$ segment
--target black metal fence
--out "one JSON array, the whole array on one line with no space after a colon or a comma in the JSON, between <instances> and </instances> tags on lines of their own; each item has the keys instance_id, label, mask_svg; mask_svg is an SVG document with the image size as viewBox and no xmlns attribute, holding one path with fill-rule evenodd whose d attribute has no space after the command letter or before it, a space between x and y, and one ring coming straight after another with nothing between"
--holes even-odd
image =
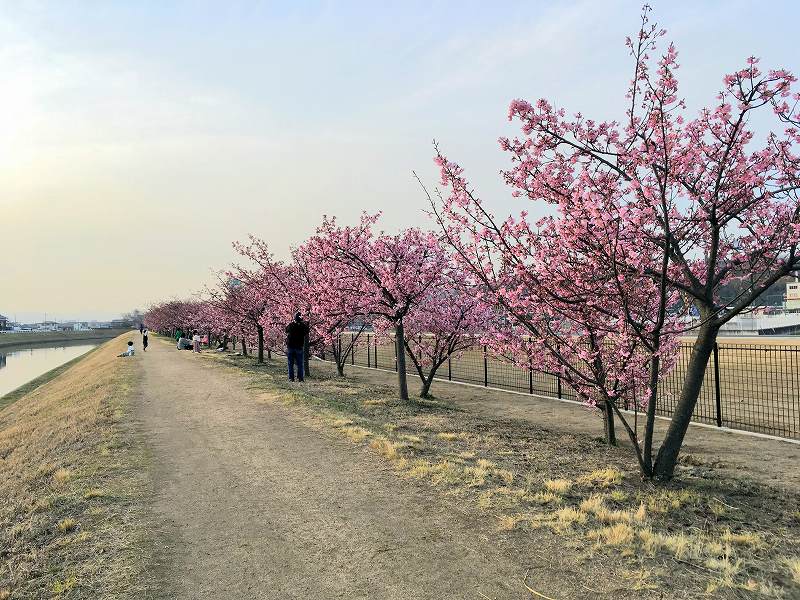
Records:
<instances>
[{"instance_id":1,"label":"black metal fence","mask_svg":"<svg viewBox=\"0 0 800 600\"><path fill-rule=\"evenodd\" d=\"M757 432L793 439L800 439L800 345L763 343L755 344L720 341L714 348L693 417L694 421L735 429ZM485 349L477 348L445 362L438 371L436 378L560 399L576 400L576 394L556 375L519 367L490 355ZM394 344L378 344L374 335L362 335L349 360L352 365L383 369L396 370L397 364ZM657 414L670 417L677 402L691 351L692 343L681 343L679 357L674 369L662 382L656 408ZM413 363L407 358L407 372L416 374Z\"/></svg>"}]
</instances>

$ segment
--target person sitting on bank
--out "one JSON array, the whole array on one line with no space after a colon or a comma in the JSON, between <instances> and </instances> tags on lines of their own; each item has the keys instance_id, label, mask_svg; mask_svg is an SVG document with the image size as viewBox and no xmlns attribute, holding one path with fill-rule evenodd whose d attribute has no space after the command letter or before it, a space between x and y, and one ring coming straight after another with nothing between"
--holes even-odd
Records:
<instances>
[{"instance_id":1,"label":"person sitting on bank","mask_svg":"<svg viewBox=\"0 0 800 600\"><path fill-rule=\"evenodd\" d=\"M134 351L135 353L133 342L128 340L127 347L128 345L127 350L119 355L117 356L120 357L125 357L134 356Z\"/></svg>"},{"instance_id":2,"label":"person sitting on bank","mask_svg":"<svg viewBox=\"0 0 800 600\"><path fill-rule=\"evenodd\" d=\"M287 325L285 330L287 335L286 342L286 352L288 364L288 376L290 381L295 381L295 364L297 367L297 377L300 382L304 381L304 346L305 338L309 331L308 325L302 321L301 315L298 311L295 315L294 320Z\"/></svg>"}]
</instances>

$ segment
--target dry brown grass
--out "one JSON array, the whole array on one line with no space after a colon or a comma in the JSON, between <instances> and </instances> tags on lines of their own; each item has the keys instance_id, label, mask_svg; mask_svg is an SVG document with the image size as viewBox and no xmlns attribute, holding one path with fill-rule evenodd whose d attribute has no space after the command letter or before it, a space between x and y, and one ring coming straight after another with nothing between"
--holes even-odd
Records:
<instances>
[{"instance_id":1,"label":"dry brown grass","mask_svg":"<svg viewBox=\"0 0 800 600\"><path fill-rule=\"evenodd\" d=\"M765 546L765 542L760 534L749 531L742 531L734 533L729 530L726 530L721 537L722 542L729 543L734 546L745 546L755 548L761 548Z\"/></svg>"},{"instance_id":2,"label":"dry brown grass","mask_svg":"<svg viewBox=\"0 0 800 600\"><path fill-rule=\"evenodd\" d=\"M629 546L634 539L635 531L631 526L625 523L617 523L617 524L589 531L588 534L589 539L595 540L607 546Z\"/></svg>"},{"instance_id":3,"label":"dry brown grass","mask_svg":"<svg viewBox=\"0 0 800 600\"><path fill-rule=\"evenodd\" d=\"M789 558L786 558L783 560L783 564L787 569L790 576L793 582L799 586L800 586L800 557L793 557Z\"/></svg>"},{"instance_id":4,"label":"dry brown grass","mask_svg":"<svg viewBox=\"0 0 800 600\"><path fill-rule=\"evenodd\" d=\"M354 442L360 442L364 440L371 435L372 435L370 431L362 427L358 426L348 426L341 429L349 439Z\"/></svg>"},{"instance_id":5,"label":"dry brown grass","mask_svg":"<svg viewBox=\"0 0 800 600\"><path fill-rule=\"evenodd\" d=\"M598 469L580 476L577 480L579 484L592 487L608 488L620 484L623 479L623 474L615 468L608 467L606 468Z\"/></svg>"},{"instance_id":6,"label":"dry brown grass","mask_svg":"<svg viewBox=\"0 0 800 600\"><path fill-rule=\"evenodd\" d=\"M528 519L528 516L524 514L513 514L509 515L501 515L497 517L498 521L498 529L502 531L509 531L514 529L521 523Z\"/></svg>"},{"instance_id":7,"label":"dry brown grass","mask_svg":"<svg viewBox=\"0 0 800 600\"><path fill-rule=\"evenodd\" d=\"M587 522L588 516L583 512L573 507L565 507L555 511L554 515L558 526L570 526L574 524L582 524Z\"/></svg>"},{"instance_id":8,"label":"dry brown grass","mask_svg":"<svg viewBox=\"0 0 800 600\"><path fill-rule=\"evenodd\" d=\"M552 493L554 492L539 492L533 495L531 499L534 503L542 505L553 505L560 504L564 499L558 494Z\"/></svg>"},{"instance_id":9,"label":"dry brown grass","mask_svg":"<svg viewBox=\"0 0 800 600\"><path fill-rule=\"evenodd\" d=\"M77 525L77 521L72 517L68 517L59 521L57 525L58 529L63 533L66 533L74 530Z\"/></svg>"},{"instance_id":10,"label":"dry brown grass","mask_svg":"<svg viewBox=\"0 0 800 600\"><path fill-rule=\"evenodd\" d=\"M384 457L390 460L397 460L402 458L401 450L401 446L391 441L384 437L380 437L373 439L370 443L370 448L376 451Z\"/></svg>"},{"instance_id":11,"label":"dry brown grass","mask_svg":"<svg viewBox=\"0 0 800 600\"><path fill-rule=\"evenodd\" d=\"M632 590L637 591L644 591L657 590L658 586L653 571L649 569L640 568L631 570L627 569L623 570L621 574L623 578Z\"/></svg>"},{"instance_id":12,"label":"dry brown grass","mask_svg":"<svg viewBox=\"0 0 800 600\"><path fill-rule=\"evenodd\" d=\"M58 486L58 487L62 486L69 481L72 477L71 470L64 468L60 468L53 474L53 479L54 485Z\"/></svg>"},{"instance_id":13,"label":"dry brown grass","mask_svg":"<svg viewBox=\"0 0 800 600\"><path fill-rule=\"evenodd\" d=\"M460 440L467 441L471 439L470 434L463 432L440 432L436 434L437 438L444 441L455 441Z\"/></svg>"},{"instance_id":14,"label":"dry brown grass","mask_svg":"<svg viewBox=\"0 0 800 600\"><path fill-rule=\"evenodd\" d=\"M134 594L140 589L145 557L144 534L139 525L143 520L141 499L144 492L143 451L140 442L120 427L137 364L134 360L115 359L121 342L112 342L91 353L53 379L26 394L0 411L0 488L4 500L0 504L0 547L7 551L0 573L0 598L46 598L60 596L99 598Z\"/></svg>"},{"instance_id":15,"label":"dry brown grass","mask_svg":"<svg viewBox=\"0 0 800 600\"><path fill-rule=\"evenodd\" d=\"M547 491L551 492L556 494L563 495L569 492L572 486L572 482L568 480L564 479L550 479L544 481L543 486Z\"/></svg>"}]
</instances>

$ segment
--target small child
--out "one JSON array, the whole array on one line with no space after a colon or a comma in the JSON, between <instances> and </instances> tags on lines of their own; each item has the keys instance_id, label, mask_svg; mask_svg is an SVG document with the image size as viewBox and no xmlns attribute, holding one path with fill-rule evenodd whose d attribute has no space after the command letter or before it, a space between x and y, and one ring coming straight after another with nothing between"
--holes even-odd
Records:
<instances>
[{"instance_id":1,"label":"small child","mask_svg":"<svg viewBox=\"0 0 800 600\"><path fill-rule=\"evenodd\" d=\"M125 357L134 356L134 346L132 341L128 341L128 344L127 351L122 353L123 354L118 355L118 357Z\"/></svg>"}]
</instances>

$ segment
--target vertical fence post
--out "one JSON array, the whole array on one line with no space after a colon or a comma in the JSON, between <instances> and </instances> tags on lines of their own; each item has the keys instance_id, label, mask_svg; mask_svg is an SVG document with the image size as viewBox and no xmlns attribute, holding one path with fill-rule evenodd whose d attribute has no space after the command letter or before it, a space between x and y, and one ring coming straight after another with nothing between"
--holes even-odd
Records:
<instances>
[{"instance_id":1,"label":"vertical fence post","mask_svg":"<svg viewBox=\"0 0 800 600\"><path fill-rule=\"evenodd\" d=\"M529 363L529 394L533 394L533 372L532 365L533 364Z\"/></svg>"},{"instance_id":2,"label":"vertical fence post","mask_svg":"<svg viewBox=\"0 0 800 600\"><path fill-rule=\"evenodd\" d=\"M370 345L369 340L370 342L369 334L367 334L367 349L366 347L367 353L367 368L371 367L371 358Z\"/></svg>"},{"instance_id":3,"label":"vertical fence post","mask_svg":"<svg viewBox=\"0 0 800 600\"><path fill-rule=\"evenodd\" d=\"M557 395L558 399L562 399L562 383L560 373L560 371L556 373L557 383ZM561 344L557 345L557 349L560 353L560 345Z\"/></svg>"},{"instance_id":4,"label":"vertical fence post","mask_svg":"<svg viewBox=\"0 0 800 600\"><path fill-rule=\"evenodd\" d=\"M378 345L376 336L373 336L374 346L374 364L375 368L378 368Z\"/></svg>"},{"instance_id":5,"label":"vertical fence post","mask_svg":"<svg viewBox=\"0 0 800 600\"><path fill-rule=\"evenodd\" d=\"M722 427L721 400L720 381L718 344L715 341L713 348L714 375L715 385L716 418L716 423L718 427Z\"/></svg>"},{"instance_id":6,"label":"vertical fence post","mask_svg":"<svg viewBox=\"0 0 800 600\"><path fill-rule=\"evenodd\" d=\"M528 377L529 389L529 394L533 394L533 375L532 360L529 353ZM527 341L530 341L530 337L529 340Z\"/></svg>"},{"instance_id":7,"label":"vertical fence post","mask_svg":"<svg viewBox=\"0 0 800 600\"><path fill-rule=\"evenodd\" d=\"M484 375L484 386L488 388L488 368L487 351L487 347L488 346L484 345L483 350Z\"/></svg>"},{"instance_id":8,"label":"vertical fence post","mask_svg":"<svg viewBox=\"0 0 800 600\"><path fill-rule=\"evenodd\" d=\"M351 333L351 365L355 365L355 360L354 356L355 352L354 341L355 341L355 337L353 333Z\"/></svg>"}]
</instances>

